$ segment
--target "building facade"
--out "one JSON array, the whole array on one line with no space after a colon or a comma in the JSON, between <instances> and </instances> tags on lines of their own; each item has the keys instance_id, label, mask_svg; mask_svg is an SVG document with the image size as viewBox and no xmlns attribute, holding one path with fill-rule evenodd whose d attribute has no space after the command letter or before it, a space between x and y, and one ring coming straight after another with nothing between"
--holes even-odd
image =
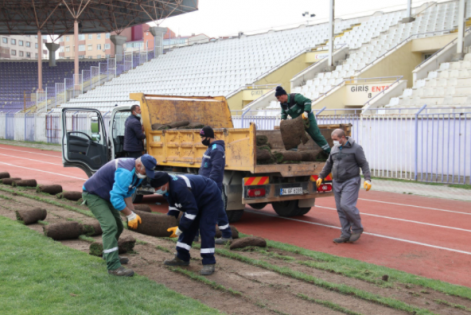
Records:
<instances>
[{"instance_id":1,"label":"building facade","mask_svg":"<svg viewBox=\"0 0 471 315\"><path fill-rule=\"evenodd\" d=\"M38 58L38 41L37 36L27 35L16 35L12 36L4 35L0 35L0 59L20 60L24 59L29 60L33 60ZM48 52L44 44L46 43L46 39L43 39L43 59L47 58Z\"/></svg>"}]
</instances>

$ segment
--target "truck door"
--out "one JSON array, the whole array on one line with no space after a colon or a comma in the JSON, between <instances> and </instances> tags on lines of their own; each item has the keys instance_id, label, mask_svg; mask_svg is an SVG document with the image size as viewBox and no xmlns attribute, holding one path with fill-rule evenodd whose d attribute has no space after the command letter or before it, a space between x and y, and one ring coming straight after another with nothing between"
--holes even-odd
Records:
<instances>
[{"instance_id":1,"label":"truck door","mask_svg":"<svg viewBox=\"0 0 471 315\"><path fill-rule=\"evenodd\" d=\"M66 167L77 167L82 169L90 178L99 168L110 160L109 153L109 148L104 121L100 111L89 108L62 108L62 132L63 130L62 141L63 165Z\"/></svg>"},{"instance_id":2,"label":"truck door","mask_svg":"<svg viewBox=\"0 0 471 315\"><path fill-rule=\"evenodd\" d=\"M110 133L110 137L111 153L112 158L116 158L125 157L126 153L124 150L124 144L125 124L126 120L131 114L130 106L121 106L114 109L111 115Z\"/></svg>"}]
</instances>

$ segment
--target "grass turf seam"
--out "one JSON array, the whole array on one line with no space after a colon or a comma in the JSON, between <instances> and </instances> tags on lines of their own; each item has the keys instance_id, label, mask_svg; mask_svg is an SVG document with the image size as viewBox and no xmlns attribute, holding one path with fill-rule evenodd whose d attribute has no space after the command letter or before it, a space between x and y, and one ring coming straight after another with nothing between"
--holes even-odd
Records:
<instances>
[{"instance_id":1,"label":"grass turf seam","mask_svg":"<svg viewBox=\"0 0 471 315\"><path fill-rule=\"evenodd\" d=\"M362 314L349 310L335 303L325 300L321 300L312 298L300 293L296 295L296 296L307 301L318 304L336 311L349 315L362 315Z\"/></svg>"}]
</instances>

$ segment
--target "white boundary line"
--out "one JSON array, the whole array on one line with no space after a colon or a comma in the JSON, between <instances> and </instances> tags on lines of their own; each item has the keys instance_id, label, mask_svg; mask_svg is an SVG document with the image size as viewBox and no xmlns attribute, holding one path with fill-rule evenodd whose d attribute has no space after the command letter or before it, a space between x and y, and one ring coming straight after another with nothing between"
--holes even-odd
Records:
<instances>
[{"instance_id":1,"label":"white boundary line","mask_svg":"<svg viewBox=\"0 0 471 315\"><path fill-rule=\"evenodd\" d=\"M35 161L36 162L50 164L58 166L63 166L62 164L54 163L40 160L32 159L16 156L9 155L5 154L1 154L0 152L0 155L10 157L23 159L31 161Z\"/></svg>"},{"instance_id":2,"label":"white boundary line","mask_svg":"<svg viewBox=\"0 0 471 315\"><path fill-rule=\"evenodd\" d=\"M431 248L444 250L468 255L471 255L471 252L464 251L450 248L433 245L430 244L413 241L383 235L365 232L362 234L374 236L387 239L413 244ZM279 217L278 215L266 213L259 211L248 210L244 210L249 213L267 216L271 217L275 217L281 219L298 222L326 227L340 230L342 228L335 226L318 223L296 219L284 217Z\"/></svg>"},{"instance_id":3,"label":"white boundary line","mask_svg":"<svg viewBox=\"0 0 471 315\"><path fill-rule=\"evenodd\" d=\"M389 202L375 200L362 198L358 198L358 200L374 202L387 204L403 206L418 208L420 208L430 210L446 212L460 214L471 215L471 213L456 211L442 209L429 207L420 206L414 205L404 204ZM470 209L471 207L471 202L470 204ZM450 200L453 201L457 201L455 200Z\"/></svg>"},{"instance_id":4,"label":"white boundary line","mask_svg":"<svg viewBox=\"0 0 471 315\"><path fill-rule=\"evenodd\" d=\"M61 156L53 155L46 154L42 153L28 151L20 150L9 148L0 147L1 150L7 150L16 151L20 152L33 154L40 155L48 156L50 157L61 158ZM56 151L53 152L61 153L62 152ZM1 143L0 146L2 145Z\"/></svg>"},{"instance_id":5,"label":"white boundary line","mask_svg":"<svg viewBox=\"0 0 471 315\"><path fill-rule=\"evenodd\" d=\"M45 171L31 168L19 166L3 162L0 162L0 164L8 165L11 166L26 169L34 171L41 172L49 174L53 174L54 175L66 177L75 179L84 180L88 180L84 178L80 178L68 175L64 175L59 173Z\"/></svg>"},{"instance_id":6,"label":"white boundary line","mask_svg":"<svg viewBox=\"0 0 471 315\"><path fill-rule=\"evenodd\" d=\"M359 212L362 217L363 215L393 220L401 221L405 222L418 224L422 225L426 225L430 226L443 228L456 230L460 231L471 232L471 230L460 228L448 226L439 225L435 224L418 221L404 219L385 216L384 216L373 214L363 212ZM320 208L327 209L333 211L338 211L334 208L332 208L320 206L315 206L315 208Z\"/></svg>"}]
</instances>

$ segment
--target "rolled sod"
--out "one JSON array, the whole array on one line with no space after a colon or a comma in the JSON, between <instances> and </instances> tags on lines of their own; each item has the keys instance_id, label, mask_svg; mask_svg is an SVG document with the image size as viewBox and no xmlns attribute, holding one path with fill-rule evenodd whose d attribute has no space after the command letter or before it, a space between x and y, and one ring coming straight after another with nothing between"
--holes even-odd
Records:
<instances>
[{"instance_id":1,"label":"rolled sod","mask_svg":"<svg viewBox=\"0 0 471 315\"><path fill-rule=\"evenodd\" d=\"M44 235L51 238L55 240L60 240L77 239L82 233L82 225L77 222L71 221L69 222L59 223L48 225L43 227Z\"/></svg>"},{"instance_id":2,"label":"rolled sod","mask_svg":"<svg viewBox=\"0 0 471 315\"><path fill-rule=\"evenodd\" d=\"M237 229L233 226L231 224L230 228L232 233L232 238L234 239L238 239L239 237L239 233ZM222 235L221 231L220 231L218 226L216 226L216 232L215 237L218 238L222 237Z\"/></svg>"},{"instance_id":3,"label":"rolled sod","mask_svg":"<svg viewBox=\"0 0 471 315\"><path fill-rule=\"evenodd\" d=\"M65 199L75 201L77 201L82 198L82 192L72 191L66 191L56 195L57 198L60 199Z\"/></svg>"},{"instance_id":4,"label":"rolled sod","mask_svg":"<svg viewBox=\"0 0 471 315\"><path fill-rule=\"evenodd\" d=\"M91 222L83 223L82 226L82 234L84 234L87 236L98 236L103 234L101 233L103 233L100 225L98 221L93 221L95 222Z\"/></svg>"},{"instance_id":5,"label":"rolled sod","mask_svg":"<svg viewBox=\"0 0 471 315\"><path fill-rule=\"evenodd\" d=\"M62 186L60 185L39 185L36 190L39 194L39 192L47 193L52 195L56 195L62 192Z\"/></svg>"},{"instance_id":6,"label":"rolled sod","mask_svg":"<svg viewBox=\"0 0 471 315\"><path fill-rule=\"evenodd\" d=\"M119 238L118 243L118 250L119 254L123 254L132 251L135 245L136 241L133 236L127 236ZM90 245L89 250L89 254L95 256L102 257L103 253L103 246L102 242L95 242Z\"/></svg>"},{"instance_id":7,"label":"rolled sod","mask_svg":"<svg viewBox=\"0 0 471 315\"><path fill-rule=\"evenodd\" d=\"M36 187L37 185L37 183L35 179L25 179L27 180L22 180L16 181L12 183L12 186L29 187Z\"/></svg>"},{"instance_id":8,"label":"rolled sod","mask_svg":"<svg viewBox=\"0 0 471 315\"><path fill-rule=\"evenodd\" d=\"M188 121L176 121L178 122L173 122L167 125L171 128L176 128L186 126L187 126L191 123Z\"/></svg>"},{"instance_id":9,"label":"rolled sod","mask_svg":"<svg viewBox=\"0 0 471 315\"><path fill-rule=\"evenodd\" d=\"M273 154L275 158L277 163L281 164L282 163L296 161L300 162L301 161L316 161L316 159L320 151L314 150L310 150L308 151L285 151L273 152Z\"/></svg>"},{"instance_id":10,"label":"rolled sod","mask_svg":"<svg viewBox=\"0 0 471 315\"><path fill-rule=\"evenodd\" d=\"M134 206L135 210L141 211L144 212L150 213L152 212L151 208L147 205L139 204L135 204Z\"/></svg>"},{"instance_id":11,"label":"rolled sod","mask_svg":"<svg viewBox=\"0 0 471 315\"><path fill-rule=\"evenodd\" d=\"M47 211L45 209L37 208L32 208L34 209L22 210L17 210L15 211L16 215L18 221L21 221L26 225L37 223L39 220L43 220L45 219L47 215Z\"/></svg>"},{"instance_id":12,"label":"rolled sod","mask_svg":"<svg viewBox=\"0 0 471 315\"><path fill-rule=\"evenodd\" d=\"M256 138L256 145L258 146L262 146L267 144L268 142L268 137L265 135L257 135Z\"/></svg>"},{"instance_id":13,"label":"rolled sod","mask_svg":"<svg viewBox=\"0 0 471 315\"><path fill-rule=\"evenodd\" d=\"M263 238L259 237L244 237L246 238L242 238L232 241L230 247L231 250L253 246L262 247L266 247L267 245L266 241Z\"/></svg>"},{"instance_id":14,"label":"rolled sod","mask_svg":"<svg viewBox=\"0 0 471 315\"><path fill-rule=\"evenodd\" d=\"M7 172L0 172L0 179L9 178L10 178L10 174Z\"/></svg>"},{"instance_id":15,"label":"rolled sod","mask_svg":"<svg viewBox=\"0 0 471 315\"><path fill-rule=\"evenodd\" d=\"M294 119L282 120L280 124L281 135L286 150L291 150L289 149L297 148L300 143L306 144L309 139L306 134L305 130L305 126L301 115Z\"/></svg>"},{"instance_id":16,"label":"rolled sod","mask_svg":"<svg viewBox=\"0 0 471 315\"><path fill-rule=\"evenodd\" d=\"M21 180L21 178L5 178L1 180L3 184L8 185L12 185L13 182Z\"/></svg>"},{"instance_id":17,"label":"rolled sod","mask_svg":"<svg viewBox=\"0 0 471 315\"><path fill-rule=\"evenodd\" d=\"M197 122L193 122L186 126L182 126L177 129L202 129L205 125L201 123Z\"/></svg>"},{"instance_id":18,"label":"rolled sod","mask_svg":"<svg viewBox=\"0 0 471 315\"><path fill-rule=\"evenodd\" d=\"M273 160L273 156L271 152L266 150L258 149L257 147L256 155L257 153L256 158L257 160L264 161Z\"/></svg>"},{"instance_id":19,"label":"rolled sod","mask_svg":"<svg viewBox=\"0 0 471 315\"><path fill-rule=\"evenodd\" d=\"M168 228L173 227L178 225L177 219L173 216L153 214L136 210L135 213L141 217L142 223L138 225L137 229L129 229L142 234L154 236L159 237L169 237L172 233L167 231Z\"/></svg>"},{"instance_id":20,"label":"rolled sod","mask_svg":"<svg viewBox=\"0 0 471 315\"><path fill-rule=\"evenodd\" d=\"M167 125L161 124L156 123L151 125L152 130L165 130L171 128Z\"/></svg>"}]
</instances>

